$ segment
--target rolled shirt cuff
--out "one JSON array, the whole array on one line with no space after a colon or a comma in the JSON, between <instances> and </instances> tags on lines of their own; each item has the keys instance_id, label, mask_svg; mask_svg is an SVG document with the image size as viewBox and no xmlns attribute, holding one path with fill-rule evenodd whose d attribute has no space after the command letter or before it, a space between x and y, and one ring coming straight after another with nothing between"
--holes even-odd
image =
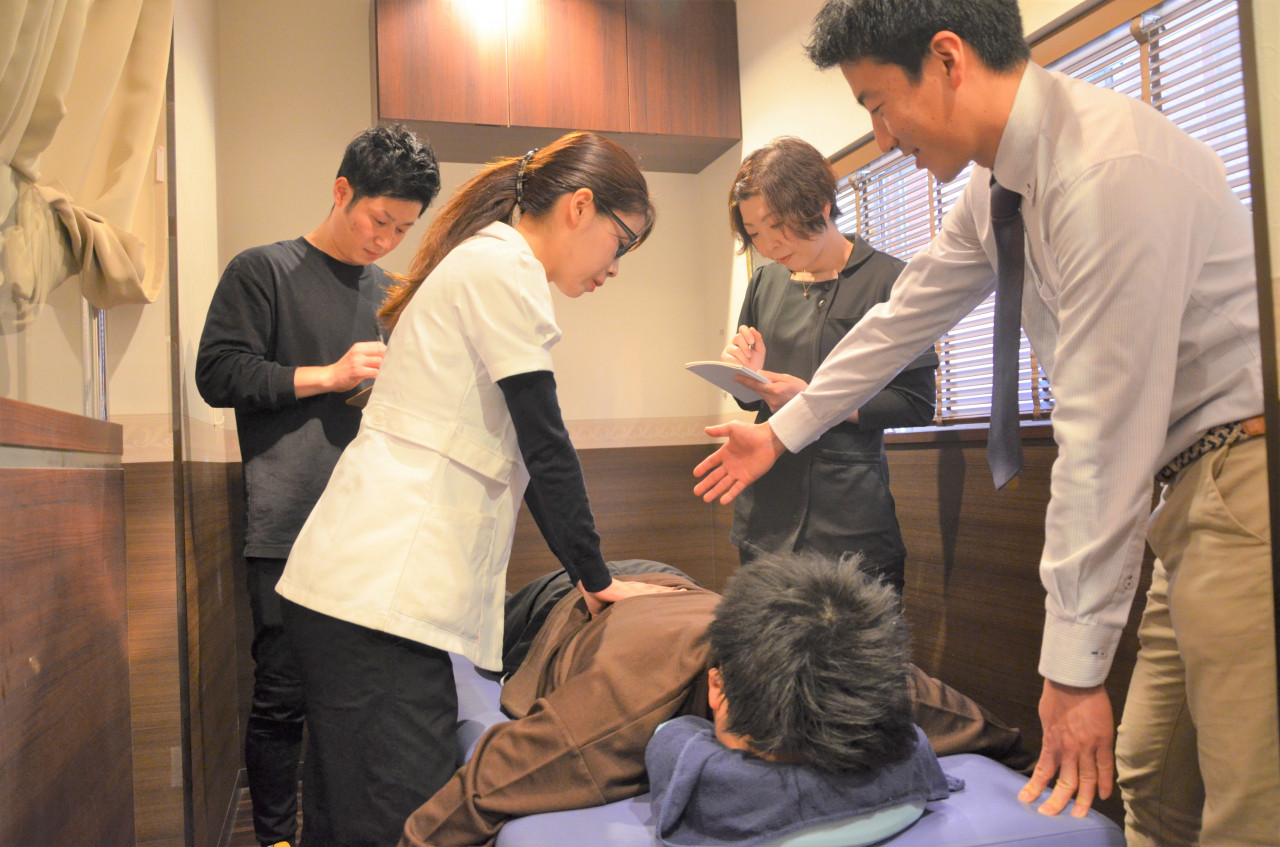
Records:
<instances>
[{"instance_id":1,"label":"rolled shirt cuff","mask_svg":"<svg viewBox=\"0 0 1280 847\"><path fill-rule=\"evenodd\" d=\"M790 452L797 453L807 445L817 440L830 425L823 422L812 411L805 396L801 393L793 398L771 417L768 422L774 434Z\"/></svg>"},{"instance_id":2,"label":"rolled shirt cuff","mask_svg":"<svg viewBox=\"0 0 1280 847\"><path fill-rule=\"evenodd\" d=\"M270 387L274 404L278 407L283 405L296 403L298 399L294 383L296 366L278 366L270 376Z\"/></svg>"},{"instance_id":3,"label":"rolled shirt cuff","mask_svg":"<svg viewBox=\"0 0 1280 847\"><path fill-rule=\"evenodd\" d=\"M584 590L591 592L603 590L611 584L613 577L604 561L603 557L598 554L590 560L575 562L576 574L570 573L571 581L580 582Z\"/></svg>"},{"instance_id":4,"label":"rolled shirt cuff","mask_svg":"<svg viewBox=\"0 0 1280 847\"><path fill-rule=\"evenodd\" d=\"M1086 625L1065 620L1046 614L1039 669L1041 676L1060 684L1076 687L1092 687L1104 682L1110 670L1121 635L1121 630L1106 626Z\"/></svg>"}]
</instances>

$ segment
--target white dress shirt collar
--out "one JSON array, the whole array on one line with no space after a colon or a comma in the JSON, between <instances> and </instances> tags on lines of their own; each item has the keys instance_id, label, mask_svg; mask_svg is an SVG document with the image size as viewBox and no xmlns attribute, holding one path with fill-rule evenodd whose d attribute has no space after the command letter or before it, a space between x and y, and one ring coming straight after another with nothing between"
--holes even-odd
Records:
<instances>
[{"instance_id":1,"label":"white dress shirt collar","mask_svg":"<svg viewBox=\"0 0 1280 847\"><path fill-rule=\"evenodd\" d=\"M1022 195L1024 199L1033 202L1036 198L1036 157L1039 147L1038 138L1041 133L1052 84L1051 73L1030 61L1026 66L998 148L992 172L1000 185Z\"/></svg>"}]
</instances>

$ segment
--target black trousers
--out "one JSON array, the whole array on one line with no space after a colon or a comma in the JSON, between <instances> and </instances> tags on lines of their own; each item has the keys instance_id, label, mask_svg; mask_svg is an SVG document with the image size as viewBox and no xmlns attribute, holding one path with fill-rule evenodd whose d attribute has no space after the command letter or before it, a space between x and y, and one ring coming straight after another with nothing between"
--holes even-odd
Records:
<instances>
[{"instance_id":1,"label":"black trousers","mask_svg":"<svg viewBox=\"0 0 1280 847\"><path fill-rule=\"evenodd\" d=\"M282 599L274 590L285 566L285 559L247 558L247 577L253 628L254 687L245 738L245 764L252 805L255 836L261 844L275 844L281 840L296 845L298 773L302 745L305 704L299 659L284 628L281 610Z\"/></svg>"},{"instance_id":2,"label":"black trousers","mask_svg":"<svg viewBox=\"0 0 1280 847\"><path fill-rule=\"evenodd\" d=\"M394 847L399 840L407 817L449 780L457 766L457 696L449 654L407 639L332 618L283 599L285 622L300 657L307 697L308 738L303 777L303 844L307 847Z\"/></svg>"}]
</instances>

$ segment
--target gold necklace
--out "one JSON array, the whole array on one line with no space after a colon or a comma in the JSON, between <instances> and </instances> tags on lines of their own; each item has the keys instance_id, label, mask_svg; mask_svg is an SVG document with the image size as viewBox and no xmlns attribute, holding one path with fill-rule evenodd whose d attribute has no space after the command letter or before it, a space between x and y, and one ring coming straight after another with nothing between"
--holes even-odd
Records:
<instances>
[{"instance_id":1,"label":"gold necklace","mask_svg":"<svg viewBox=\"0 0 1280 847\"><path fill-rule=\"evenodd\" d=\"M839 276L839 270L833 270L814 273L806 271L800 271L792 273L790 277L793 281L801 282L802 288L802 294L805 299L809 299L809 292L812 286L819 282L828 282L835 279Z\"/></svg>"}]
</instances>

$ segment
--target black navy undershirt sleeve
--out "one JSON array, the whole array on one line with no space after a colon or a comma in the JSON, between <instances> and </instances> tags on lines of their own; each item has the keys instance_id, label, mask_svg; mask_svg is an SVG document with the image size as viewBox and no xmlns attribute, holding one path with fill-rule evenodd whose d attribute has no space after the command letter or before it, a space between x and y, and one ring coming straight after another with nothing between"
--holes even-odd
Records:
<instances>
[{"instance_id":1,"label":"black navy undershirt sleeve","mask_svg":"<svg viewBox=\"0 0 1280 847\"><path fill-rule=\"evenodd\" d=\"M522 456L530 475L525 501L542 535L573 581L580 582L587 591L598 591L607 587L612 579L603 559L579 461L564 424L558 403L554 374L549 371L533 371L497 380L512 418Z\"/></svg>"},{"instance_id":2,"label":"black navy undershirt sleeve","mask_svg":"<svg viewBox=\"0 0 1280 847\"><path fill-rule=\"evenodd\" d=\"M936 365L905 369L860 409L858 422L860 427L871 429L881 429L928 426L932 424L935 408L936 386Z\"/></svg>"}]
</instances>

